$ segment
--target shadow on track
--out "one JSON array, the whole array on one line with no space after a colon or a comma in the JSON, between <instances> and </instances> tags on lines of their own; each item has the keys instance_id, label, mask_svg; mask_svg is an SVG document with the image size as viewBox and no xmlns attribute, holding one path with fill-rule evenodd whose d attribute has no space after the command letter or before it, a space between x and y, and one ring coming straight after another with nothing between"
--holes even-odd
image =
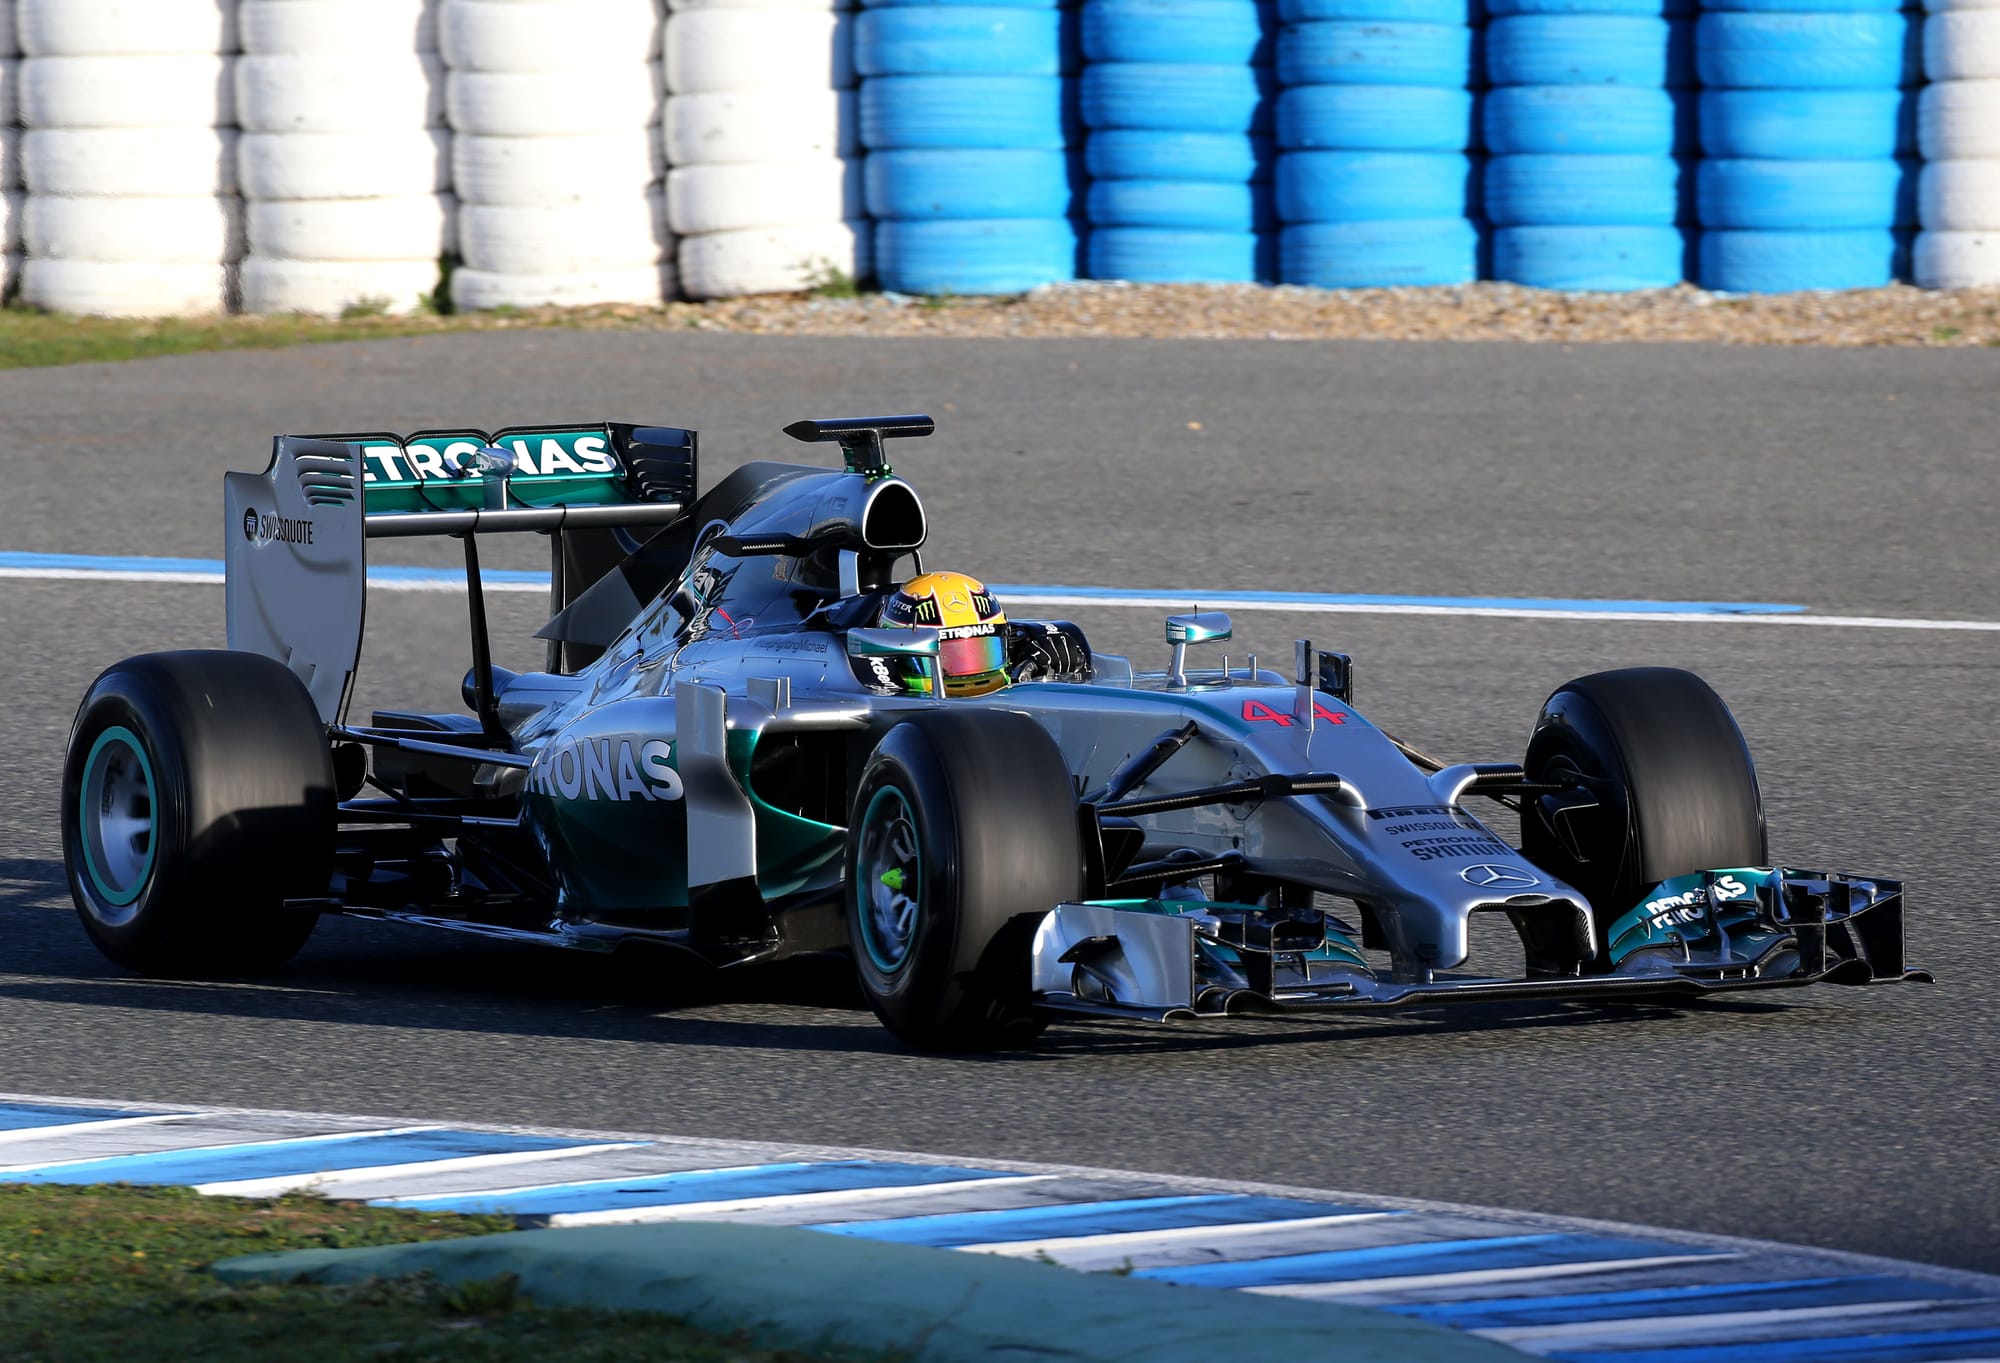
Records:
<instances>
[{"instance_id":1,"label":"shadow on track","mask_svg":"<svg viewBox=\"0 0 2000 1363\"><path fill-rule=\"evenodd\" d=\"M0 999L243 1018L572 1039L839 1053L894 1053L901 1049L867 1012L844 956L807 957L753 969L713 972L672 950L643 948L607 955L564 952L343 919L326 920L301 956L281 972L254 980L145 978L124 974L92 949L70 916L61 862L0 859L0 941ZM957 1059L983 1064L1030 1065L1090 1054L1166 1056L1250 1051L1305 1042L1360 1043L1379 1039L1461 1037L1648 1024L1691 1013L1761 1016L1786 1012L1781 1004L1714 999L1697 1005L1522 1003L1429 1008L1389 1017L1302 1022L1259 1018L1161 1027L1135 1023L1058 1021L1032 1050Z\"/></svg>"}]
</instances>

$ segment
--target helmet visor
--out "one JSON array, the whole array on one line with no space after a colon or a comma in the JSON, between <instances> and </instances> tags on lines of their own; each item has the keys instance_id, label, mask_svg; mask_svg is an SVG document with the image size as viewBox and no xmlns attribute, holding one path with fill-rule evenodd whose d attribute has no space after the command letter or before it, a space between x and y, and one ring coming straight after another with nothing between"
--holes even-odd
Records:
<instances>
[{"instance_id":1,"label":"helmet visor","mask_svg":"<svg viewBox=\"0 0 2000 1363\"><path fill-rule=\"evenodd\" d=\"M951 678L971 677L993 672L1004 667L1006 660L1005 640L997 633L969 638L943 639L939 646L939 659L945 676Z\"/></svg>"}]
</instances>

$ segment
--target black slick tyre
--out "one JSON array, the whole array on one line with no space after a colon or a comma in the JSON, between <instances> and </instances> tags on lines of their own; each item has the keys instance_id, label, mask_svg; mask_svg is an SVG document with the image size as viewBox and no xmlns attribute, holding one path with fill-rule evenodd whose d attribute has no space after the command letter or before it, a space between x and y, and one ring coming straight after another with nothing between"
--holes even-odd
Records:
<instances>
[{"instance_id":1,"label":"black slick tyre","mask_svg":"<svg viewBox=\"0 0 2000 1363\"><path fill-rule=\"evenodd\" d=\"M116 663L95 680L80 705L65 759L61 819L68 882L84 929L108 959L143 974L240 975L273 969L295 954L313 930L316 914L283 908L284 899L324 896L331 876L337 811L333 767L323 724L304 686L282 664L261 655L226 650L145 654Z\"/></svg>"},{"instance_id":2,"label":"black slick tyre","mask_svg":"<svg viewBox=\"0 0 2000 1363\"><path fill-rule=\"evenodd\" d=\"M1556 817L1559 799L1531 800L1522 815L1522 852L1538 865L1589 897L1596 925L1600 968L1606 967L1606 929L1660 881L1696 871L1767 864L1766 830L1754 766L1746 744L1724 701L1698 675L1674 668L1636 668L1597 673L1568 682L1547 698L1523 761L1529 780L1569 783L1589 791L1597 806Z\"/></svg>"},{"instance_id":3,"label":"black slick tyre","mask_svg":"<svg viewBox=\"0 0 2000 1363\"><path fill-rule=\"evenodd\" d=\"M1082 852L1071 777L1055 742L1026 715L983 708L920 713L890 729L864 767L850 819L845 892L851 947L861 988L881 1022L904 1043L923 1050L978 1051L1027 1044L1046 1025L1030 1006L1030 955L1034 931L1043 913L1083 892Z\"/></svg>"}]
</instances>

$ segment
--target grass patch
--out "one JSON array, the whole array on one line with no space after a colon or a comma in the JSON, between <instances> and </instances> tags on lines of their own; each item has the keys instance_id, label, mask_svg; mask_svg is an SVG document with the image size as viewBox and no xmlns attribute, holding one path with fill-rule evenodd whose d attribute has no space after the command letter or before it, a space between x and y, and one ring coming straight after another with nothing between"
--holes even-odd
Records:
<instances>
[{"instance_id":1,"label":"grass patch","mask_svg":"<svg viewBox=\"0 0 2000 1363\"><path fill-rule=\"evenodd\" d=\"M817 1355L753 1349L741 1339L697 1331L661 1314L536 1306L510 1277L446 1285L423 1277L346 1286L291 1284L224 1285L202 1270L218 1259L287 1249L360 1247L477 1235L514 1229L509 1218L401 1211L294 1195L271 1200L206 1197L187 1188L0 1186L0 1363L130 1363L136 1359L202 1359L206 1363L343 1363L347 1360L525 1363L651 1360L698 1363L810 1363Z\"/></svg>"},{"instance_id":2,"label":"grass patch","mask_svg":"<svg viewBox=\"0 0 2000 1363\"><path fill-rule=\"evenodd\" d=\"M0 369L125 360L204 351L262 349L320 342L374 339L440 330L436 317L383 315L381 310L349 309L354 314L334 321L300 316L224 316L154 319L83 318L16 308L0 309Z\"/></svg>"}]
</instances>

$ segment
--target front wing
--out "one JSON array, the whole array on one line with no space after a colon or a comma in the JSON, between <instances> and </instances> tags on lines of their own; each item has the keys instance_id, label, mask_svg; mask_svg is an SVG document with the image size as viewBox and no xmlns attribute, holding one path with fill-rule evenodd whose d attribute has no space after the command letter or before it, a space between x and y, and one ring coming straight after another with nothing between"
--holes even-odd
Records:
<instances>
[{"instance_id":1,"label":"front wing","mask_svg":"<svg viewBox=\"0 0 2000 1363\"><path fill-rule=\"evenodd\" d=\"M1672 914L1651 910L1656 898L1626 916L1644 930L1620 933L1622 954L1603 972L1504 979L1443 971L1419 980L1379 977L1338 923L1311 924L1294 911L1190 902L1132 901L1061 904L1043 918L1033 943L1032 980L1037 1004L1056 1011L1165 1021L1244 1014L1369 1011L1436 1003L1507 999L1624 999L1697 996L1736 990L1791 987L1820 982L1855 985L1932 980L1904 963L1903 888L1900 882L1777 868L1741 869L1690 876L1702 892L1678 895Z\"/></svg>"}]
</instances>

